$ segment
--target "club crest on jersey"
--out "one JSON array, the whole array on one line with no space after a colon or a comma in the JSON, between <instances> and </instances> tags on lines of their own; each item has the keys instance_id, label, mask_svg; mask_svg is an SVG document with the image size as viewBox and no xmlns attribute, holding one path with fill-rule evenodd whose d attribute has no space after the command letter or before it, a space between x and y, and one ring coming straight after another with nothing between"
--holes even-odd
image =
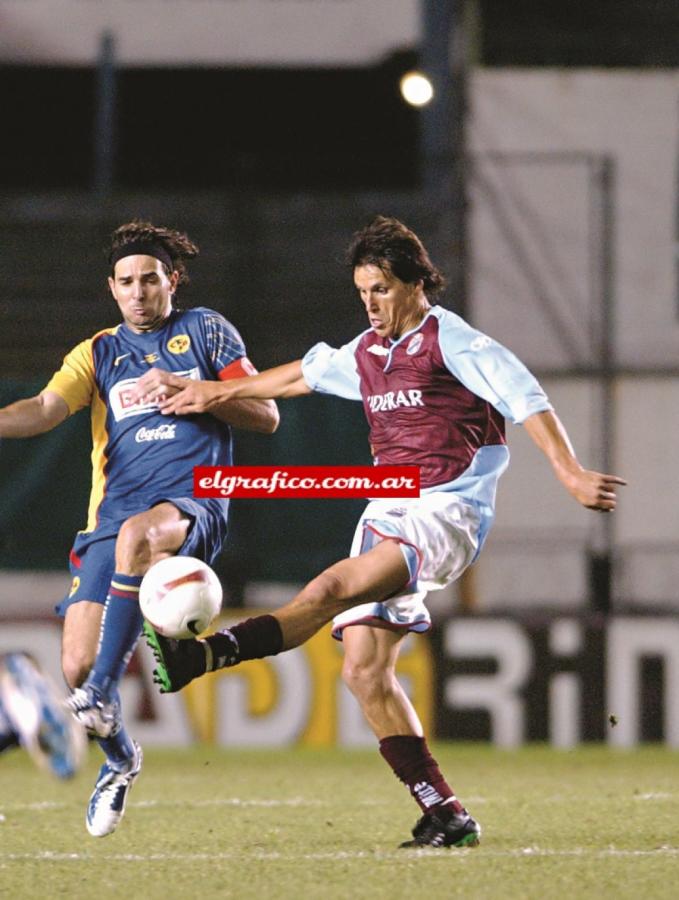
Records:
<instances>
[{"instance_id":1,"label":"club crest on jersey","mask_svg":"<svg viewBox=\"0 0 679 900\"><path fill-rule=\"evenodd\" d=\"M423 343L424 337L422 333L418 333L412 337L406 349L406 355L415 355L421 348Z\"/></svg>"},{"instance_id":2,"label":"club crest on jersey","mask_svg":"<svg viewBox=\"0 0 679 900\"><path fill-rule=\"evenodd\" d=\"M191 340L189 336L185 334L180 334L173 337L168 341L167 346L168 351L176 355L184 353L188 351L191 345Z\"/></svg>"}]
</instances>

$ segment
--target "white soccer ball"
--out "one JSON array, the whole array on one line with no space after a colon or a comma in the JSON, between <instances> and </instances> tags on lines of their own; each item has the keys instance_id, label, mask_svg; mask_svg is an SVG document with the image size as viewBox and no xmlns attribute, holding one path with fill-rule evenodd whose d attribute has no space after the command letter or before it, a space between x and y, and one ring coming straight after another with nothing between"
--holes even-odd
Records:
<instances>
[{"instance_id":1,"label":"white soccer ball","mask_svg":"<svg viewBox=\"0 0 679 900\"><path fill-rule=\"evenodd\" d=\"M151 625L163 636L176 639L186 639L194 637L207 629L220 612L222 600L222 587L214 571L204 562L196 558L184 556L173 556L157 562L148 570L141 583L139 596L141 612Z\"/></svg>"}]
</instances>

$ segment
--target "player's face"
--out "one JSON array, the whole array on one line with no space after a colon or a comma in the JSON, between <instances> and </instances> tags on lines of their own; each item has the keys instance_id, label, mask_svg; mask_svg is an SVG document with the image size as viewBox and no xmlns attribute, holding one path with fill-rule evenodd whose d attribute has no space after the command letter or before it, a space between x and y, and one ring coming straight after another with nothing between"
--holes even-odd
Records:
<instances>
[{"instance_id":1,"label":"player's face","mask_svg":"<svg viewBox=\"0 0 679 900\"><path fill-rule=\"evenodd\" d=\"M115 265L113 277L109 277L108 281L110 290L118 305L125 323L134 331L138 333L154 330L169 316L172 308L172 296L176 288L178 277L176 270L168 277L161 261L154 257L143 255L133 255L121 258Z\"/></svg>"},{"instance_id":2,"label":"player's face","mask_svg":"<svg viewBox=\"0 0 679 900\"><path fill-rule=\"evenodd\" d=\"M389 271L372 264L355 267L354 274L354 282L367 313L370 325L380 337L397 338L420 323L429 305L423 292L421 281L411 284L403 282Z\"/></svg>"}]
</instances>

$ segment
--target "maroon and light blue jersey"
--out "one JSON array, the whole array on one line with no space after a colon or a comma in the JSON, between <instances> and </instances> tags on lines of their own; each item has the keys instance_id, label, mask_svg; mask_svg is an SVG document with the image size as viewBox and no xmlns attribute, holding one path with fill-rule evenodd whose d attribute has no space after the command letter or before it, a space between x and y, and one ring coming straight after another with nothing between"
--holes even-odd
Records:
<instances>
[{"instance_id":1,"label":"maroon and light blue jersey","mask_svg":"<svg viewBox=\"0 0 679 900\"><path fill-rule=\"evenodd\" d=\"M381 338L370 328L337 350L321 342L310 349L303 359L303 374L308 385L315 391L362 401L370 429L371 448L376 465L419 465L422 491L453 491L477 505L485 518L492 520L497 482L510 460L505 438L504 419L520 423L533 414L553 408L537 380L511 352L449 311L434 305L417 327L396 340Z\"/></svg>"},{"instance_id":2,"label":"maroon and light blue jersey","mask_svg":"<svg viewBox=\"0 0 679 900\"><path fill-rule=\"evenodd\" d=\"M131 393L139 378L153 366L193 379L212 380L255 374L255 370L247 358L245 347L236 329L220 314L204 307L185 311L173 311L161 328L153 332L135 333L123 323L100 332L75 347L44 389L61 395L72 413L88 405L91 409L93 478L86 531L91 531L105 523L115 524L165 498L193 496L193 466L232 464L232 430L210 414L177 417L161 415L157 403L134 402ZM225 518L229 504L223 503Z\"/></svg>"}]
</instances>

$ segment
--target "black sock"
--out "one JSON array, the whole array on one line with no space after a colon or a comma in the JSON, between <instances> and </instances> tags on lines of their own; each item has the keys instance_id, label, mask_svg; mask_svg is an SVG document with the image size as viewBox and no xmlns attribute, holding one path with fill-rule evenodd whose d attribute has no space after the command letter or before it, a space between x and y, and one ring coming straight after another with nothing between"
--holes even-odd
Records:
<instances>
[{"instance_id":1,"label":"black sock","mask_svg":"<svg viewBox=\"0 0 679 900\"><path fill-rule=\"evenodd\" d=\"M206 641L212 652L213 661L212 670L227 667L246 660L266 657L278 654L283 648L283 638L280 624L274 616L268 614L249 619L208 637Z\"/></svg>"}]
</instances>

